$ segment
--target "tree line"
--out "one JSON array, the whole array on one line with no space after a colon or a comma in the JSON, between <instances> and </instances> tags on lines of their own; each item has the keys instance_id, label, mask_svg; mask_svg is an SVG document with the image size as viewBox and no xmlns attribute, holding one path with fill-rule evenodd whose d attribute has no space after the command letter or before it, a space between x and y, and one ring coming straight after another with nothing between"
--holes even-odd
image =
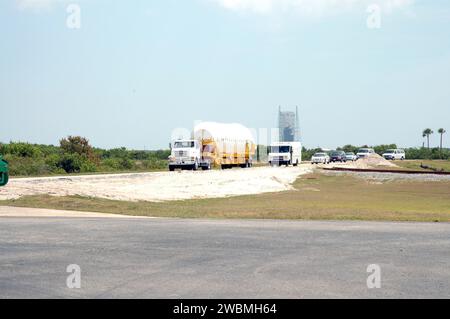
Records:
<instances>
[{"instance_id":1,"label":"tree line","mask_svg":"<svg viewBox=\"0 0 450 319\"><path fill-rule=\"evenodd\" d=\"M125 148L106 149L96 148L90 145L88 139L78 136L71 136L61 139L58 146L50 145L33 144L20 142L0 143L0 152L9 163L10 175L15 176L25 176L48 175L74 173L111 172L128 171L140 171L165 169L167 164L167 159L170 154L168 150L147 151L139 150L128 150Z\"/></svg>"},{"instance_id":2,"label":"tree line","mask_svg":"<svg viewBox=\"0 0 450 319\"><path fill-rule=\"evenodd\" d=\"M70 136L61 139L58 146L26 143L20 142L0 143L0 153L9 163L11 176L27 176L50 175L74 173L115 172L161 170L167 169L167 160L171 150L146 151L142 150L129 150L125 148L104 149L93 147L86 138L78 136ZM443 129L438 131L441 136L441 142L439 147L405 148L407 159L450 159L450 149L442 148L442 138L445 133ZM373 145L375 152L381 155L388 149L397 149L397 144ZM302 158L306 161L310 160L313 154L322 150L318 148L302 148ZM267 146L259 145L256 160L263 162L267 160ZM345 145L336 149L356 153L359 148L368 146ZM433 132L426 131L430 136Z\"/></svg>"}]
</instances>

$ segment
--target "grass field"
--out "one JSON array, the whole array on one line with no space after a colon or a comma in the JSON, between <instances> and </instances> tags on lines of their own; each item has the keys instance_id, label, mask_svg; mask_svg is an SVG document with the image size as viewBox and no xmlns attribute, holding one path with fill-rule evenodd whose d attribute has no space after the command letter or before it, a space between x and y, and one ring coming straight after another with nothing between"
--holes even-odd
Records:
<instances>
[{"instance_id":1,"label":"grass field","mask_svg":"<svg viewBox=\"0 0 450 319\"><path fill-rule=\"evenodd\" d=\"M425 169L421 168L421 164L438 170L442 170L446 172L450 172L450 161L448 160L406 160L402 161L395 161L394 163L402 168L404 168L414 170L423 170Z\"/></svg>"},{"instance_id":2,"label":"grass field","mask_svg":"<svg viewBox=\"0 0 450 319\"><path fill-rule=\"evenodd\" d=\"M265 194L212 199L200 199L159 203L143 202L129 202L73 196L69 197L36 196L26 197L17 200L1 201L0 205L47 208L110 213L143 216L195 218L301 219L320 220L372 220L446 222L450 222L450 182L400 181L380 183L353 177L348 175L332 176L316 173L299 178L294 184L295 190L278 193L269 193Z\"/></svg>"}]
</instances>

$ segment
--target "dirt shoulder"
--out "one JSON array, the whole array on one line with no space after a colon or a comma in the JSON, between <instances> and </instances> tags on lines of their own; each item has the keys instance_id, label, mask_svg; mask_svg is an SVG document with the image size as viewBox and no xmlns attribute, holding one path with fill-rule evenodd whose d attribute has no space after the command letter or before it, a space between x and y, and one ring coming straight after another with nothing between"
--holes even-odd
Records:
<instances>
[{"instance_id":1,"label":"dirt shoulder","mask_svg":"<svg viewBox=\"0 0 450 319\"><path fill-rule=\"evenodd\" d=\"M228 170L161 172L126 174L90 175L65 177L31 178L12 179L6 187L0 189L0 200L16 199L26 196L46 195L55 196L78 196L127 201L164 201L209 198L214 198L285 191L292 189L292 184L299 176L312 172L312 167L308 164L297 167L257 167L249 169L238 169Z\"/></svg>"},{"instance_id":2,"label":"dirt shoulder","mask_svg":"<svg viewBox=\"0 0 450 319\"><path fill-rule=\"evenodd\" d=\"M189 218L240 219L289 219L312 220L348 220L393 221L444 222L450 222L450 183L442 181L400 180L379 180L371 178L361 178L346 174L338 175L324 174L318 172L299 177L288 191L220 198L196 199L159 202L135 202L76 196L61 197L44 195L23 197L17 200L0 201L0 205L100 212L138 216Z\"/></svg>"}]
</instances>

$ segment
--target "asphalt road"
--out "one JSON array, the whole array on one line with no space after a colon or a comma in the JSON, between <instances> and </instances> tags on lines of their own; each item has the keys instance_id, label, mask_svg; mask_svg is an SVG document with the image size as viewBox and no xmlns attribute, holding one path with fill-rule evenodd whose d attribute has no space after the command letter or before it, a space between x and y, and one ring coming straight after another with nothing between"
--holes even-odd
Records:
<instances>
[{"instance_id":1,"label":"asphalt road","mask_svg":"<svg viewBox=\"0 0 450 319\"><path fill-rule=\"evenodd\" d=\"M450 298L450 224L335 222L203 220L106 218L81 217L0 217L0 298L118 298L352 298L405 297ZM81 269L81 289L68 289L66 283L68 264L78 264ZM381 270L381 288L368 289L366 281L368 276L367 269L368 264L378 264Z\"/></svg>"}]
</instances>

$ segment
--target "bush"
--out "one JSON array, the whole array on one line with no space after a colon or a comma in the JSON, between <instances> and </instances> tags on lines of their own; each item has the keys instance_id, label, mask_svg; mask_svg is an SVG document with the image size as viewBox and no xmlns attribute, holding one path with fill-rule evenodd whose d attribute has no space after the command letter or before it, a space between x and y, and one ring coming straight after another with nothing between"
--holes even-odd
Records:
<instances>
[{"instance_id":1,"label":"bush","mask_svg":"<svg viewBox=\"0 0 450 319\"><path fill-rule=\"evenodd\" d=\"M58 162L57 166L62 169L67 173L93 172L97 171L97 166L89 160L86 156L75 153L69 154L64 154Z\"/></svg>"},{"instance_id":2,"label":"bush","mask_svg":"<svg viewBox=\"0 0 450 319\"><path fill-rule=\"evenodd\" d=\"M5 155L8 154L14 155L20 157L33 157L33 158L42 156L42 154L38 147L28 143L16 142L11 142L10 144L6 145L2 145L1 153Z\"/></svg>"},{"instance_id":3,"label":"bush","mask_svg":"<svg viewBox=\"0 0 450 319\"><path fill-rule=\"evenodd\" d=\"M98 163L98 159L93 149L86 138L78 136L70 136L60 140L60 147L63 153L70 154L77 154L84 157L90 161L94 163Z\"/></svg>"},{"instance_id":4,"label":"bush","mask_svg":"<svg viewBox=\"0 0 450 319\"><path fill-rule=\"evenodd\" d=\"M129 170L133 168L134 166L134 162L131 160L127 158L124 158L120 160L120 165L121 169L125 170Z\"/></svg>"},{"instance_id":5,"label":"bush","mask_svg":"<svg viewBox=\"0 0 450 319\"><path fill-rule=\"evenodd\" d=\"M35 159L28 157L20 157L15 155L7 154L3 158L9 162L9 172L11 176L29 176L44 175L48 175L53 173L55 169L53 166L53 168L45 162L43 158Z\"/></svg>"},{"instance_id":6,"label":"bush","mask_svg":"<svg viewBox=\"0 0 450 319\"><path fill-rule=\"evenodd\" d=\"M432 149L424 148L410 148L405 150L407 159L442 159L446 160L450 159L450 150L448 149L443 149L441 154L441 152L439 148L430 148Z\"/></svg>"},{"instance_id":7,"label":"bush","mask_svg":"<svg viewBox=\"0 0 450 319\"><path fill-rule=\"evenodd\" d=\"M102 170L111 171L117 171L121 169L121 167L119 162L117 159L113 159L110 158L106 159L101 162L101 166Z\"/></svg>"}]
</instances>

